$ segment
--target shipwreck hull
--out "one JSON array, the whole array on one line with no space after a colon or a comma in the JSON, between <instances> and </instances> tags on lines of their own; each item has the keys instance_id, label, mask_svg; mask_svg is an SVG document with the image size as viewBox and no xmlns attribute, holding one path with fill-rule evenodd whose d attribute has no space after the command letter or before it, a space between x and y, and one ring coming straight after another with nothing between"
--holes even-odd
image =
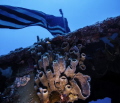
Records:
<instances>
[{"instance_id":1,"label":"shipwreck hull","mask_svg":"<svg viewBox=\"0 0 120 103\"><path fill-rule=\"evenodd\" d=\"M120 102L120 87L119 83L120 75L120 41L119 43L120 37L120 17L106 19L101 23L97 23L94 25L84 27L73 32L69 33L65 36L59 36L55 38L51 39L47 38L44 40L37 38L37 42L31 46L26 48L20 48L10 52L9 54L0 56L0 67L4 69L9 66L12 66L13 71L17 71L17 69L28 65L29 69L22 74L18 73L22 80L26 78L27 83L25 85L21 84L18 86L13 82L10 83L14 85L14 88L19 88L19 86L23 86L25 87L29 85L29 81L33 89L32 91L35 95L33 97L33 102L49 103L62 102L62 103L73 102L77 103L78 102L88 103L92 100L96 100L102 98L109 97L112 99L112 103ZM6 101L5 96L6 98L4 91L1 95L1 101ZM15 95L12 95L7 99L14 98ZM30 81L28 76L26 77L23 75L27 75L30 74ZM14 99L8 101L13 103ZM14 79L19 75L15 75ZM24 69L22 69L23 73ZM19 95L18 98L19 100Z\"/></svg>"}]
</instances>

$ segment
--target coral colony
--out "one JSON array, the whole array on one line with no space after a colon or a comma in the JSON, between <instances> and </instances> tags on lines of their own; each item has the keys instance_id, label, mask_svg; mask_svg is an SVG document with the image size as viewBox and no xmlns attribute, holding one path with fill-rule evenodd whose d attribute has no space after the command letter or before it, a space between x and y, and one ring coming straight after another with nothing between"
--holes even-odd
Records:
<instances>
[{"instance_id":1,"label":"coral colony","mask_svg":"<svg viewBox=\"0 0 120 103\"><path fill-rule=\"evenodd\" d=\"M10 91L9 95L5 96L5 91L1 95L2 100L6 100L7 97L7 101L15 101L10 99L14 97L14 92L16 87L18 88L27 86L31 79L29 74L31 71L34 72L34 88L33 86L36 95L39 99L39 103L58 103L56 102L65 103L70 103L74 102L78 100L82 100L87 101L86 103L92 99L88 98L99 98L98 95L102 98L108 96L116 100L118 99L117 94L115 97L114 94L115 92L107 89L111 87L119 91L118 86L116 86L117 82L113 81L115 77L114 73L120 73L120 67L117 63L117 61L120 61L120 41L119 43L120 37L120 16L114 18L110 18L100 23L96 23L95 25L87 26L70 33L65 36L60 36L56 37L51 40L47 38L43 40L37 37L37 42L31 46L26 48L20 48L10 52L9 54L0 56L0 63L1 69L5 65L9 66L27 64L30 66L24 73L24 74L19 77L16 76L14 83L9 87ZM109 80L113 82L107 84L103 83L101 77L106 76L106 81L109 76ZM103 84L108 85L105 89ZM103 93L101 88L103 88L105 92ZM107 72L110 72L108 76ZM37 101L33 103L38 103ZM15 67L14 71L17 68ZM102 85L103 87L99 86ZM92 82L93 79L93 84Z\"/></svg>"},{"instance_id":2,"label":"coral colony","mask_svg":"<svg viewBox=\"0 0 120 103\"><path fill-rule=\"evenodd\" d=\"M35 83L34 87L37 92L38 97L39 95L40 100L46 103L50 101L53 103L50 99L54 92L56 92L60 95L61 99L60 97L56 102L59 102L64 101L64 98L68 98L67 102L74 102L75 100L82 99L84 100L89 97L90 93L90 84L89 86L90 77L81 73L80 73L79 69L84 70L86 69L84 63L86 56L84 53L80 53L82 46L81 44L70 46L71 45L67 42L63 42L61 46L61 50L58 51L57 49L55 50L50 44L46 44L46 48L48 48L47 52L41 54L41 52L37 52L43 50L41 43L37 43L35 48L32 48L32 54L36 56L37 60L37 65L35 65L36 70L37 68L37 73L35 77Z\"/></svg>"}]
</instances>

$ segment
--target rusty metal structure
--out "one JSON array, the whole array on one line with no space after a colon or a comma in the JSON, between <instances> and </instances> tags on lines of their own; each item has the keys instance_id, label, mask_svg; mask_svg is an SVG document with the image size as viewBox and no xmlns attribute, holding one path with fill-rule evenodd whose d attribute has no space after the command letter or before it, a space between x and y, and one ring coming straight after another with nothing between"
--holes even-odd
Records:
<instances>
[{"instance_id":1,"label":"rusty metal structure","mask_svg":"<svg viewBox=\"0 0 120 103\"><path fill-rule=\"evenodd\" d=\"M96 24L84 27L72 32L71 32L64 36L58 36L52 39L47 38L43 40L37 37L37 42L31 46L24 48L19 48L13 51L6 55L0 55L0 67L4 69L5 67L12 66L13 71L17 71L17 68L27 66L31 67L25 71L20 75L18 76L23 76L30 73L34 75L34 84L33 88L34 92L38 99L40 103L54 103L58 102L63 103L75 102L75 103L79 102L86 103L90 102L92 100L96 100L102 98L108 97L112 99L112 103L116 103L120 102L120 86L119 84L120 74L120 21L120 16L112 18L109 18L100 23L98 21ZM9 99L9 102L15 102L15 99L10 99L11 98L15 98L15 93L7 98L5 95L5 88L2 95L1 93L1 99L2 103L6 102ZM18 75L14 74L13 82L10 82L15 85L9 89L17 88L14 82L14 78ZM34 103L36 99L33 96L33 103ZM6 97L7 99L3 99Z\"/></svg>"}]
</instances>

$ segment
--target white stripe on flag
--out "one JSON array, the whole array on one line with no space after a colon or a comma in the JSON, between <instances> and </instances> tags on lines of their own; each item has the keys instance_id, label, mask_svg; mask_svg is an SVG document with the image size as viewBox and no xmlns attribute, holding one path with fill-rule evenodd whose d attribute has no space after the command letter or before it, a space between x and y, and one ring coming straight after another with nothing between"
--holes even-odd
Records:
<instances>
[{"instance_id":1,"label":"white stripe on flag","mask_svg":"<svg viewBox=\"0 0 120 103\"><path fill-rule=\"evenodd\" d=\"M56 25L57 26L49 26L48 24L48 29L57 29L58 28L64 31L66 30L60 26Z\"/></svg>"},{"instance_id":2,"label":"white stripe on flag","mask_svg":"<svg viewBox=\"0 0 120 103\"><path fill-rule=\"evenodd\" d=\"M18 8L13 9L18 12L23 14L27 14L29 16L37 19L42 21L43 23L44 21L44 25L47 26L46 24L46 20L42 17L33 13L23 9L19 8Z\"/></svg>"},{"instance_id":3,"label":"white stripe on flag","mask_svg":"<svg viewBox=\"0 0 120 103\"><path fill-rule=\"evenodd\" d=\"M10 22L2 20L0 20L0 25L13 27L15 28L19 28L17 29L22 28L23 28L29 25L21 25Z\"/></svg>"},{"instance_id":4,"label":"white stripe on flag","mask_svg":"<svg viewBox=\"0 0 120 103\"><path fill-rule=\"evenodd\" d=\"M0 14L1 14L10 18L12 18L24 23L34 23L30 21L17 16L13 14L11 14L5 11L1 10L0 9ZM4 18L3 17L3 19L4 19Z\"/></svg>"}]
</instances>

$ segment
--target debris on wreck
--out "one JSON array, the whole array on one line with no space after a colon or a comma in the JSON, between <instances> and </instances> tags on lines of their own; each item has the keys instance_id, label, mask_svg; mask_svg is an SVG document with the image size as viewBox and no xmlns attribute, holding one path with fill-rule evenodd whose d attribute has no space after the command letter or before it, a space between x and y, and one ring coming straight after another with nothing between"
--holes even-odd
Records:
<instances>
[{"instance_id":1,"label":"debris on wreck","mask_svg":"<svg viewBox=\"0 0 120 103\"><path fill-rule=\"evenodd\" d=\"M28 82L30 79L30 75L25 75L22 77L16 77L15 82L14 80L14 84L17 86L15 87L25 86Z\"/></svg>"},{"instance_id":2,"label":"debris on wreck","mask_svg":"<svg viewBox=\"0 0 120 103\"><path fill-rule=\"evenodd\" d=\"M44 103L52 103L59 102L64 103L73 102L77 103L77 101L81 102L86 103L90 102L91 100L95 100L100 98L109 97L114 101L120 102L119 98L120 92L116 96L116 91L120 91L119 85L118 81L114 81L120 79L120 50L120 16L113 18L109 18L100 23L99 22L94 25L84 27L73 32L71 32L64 36L58 36L52 39L47 38L43 40L38 37L37 38L38 41L31 46L24 48L20 48L13 51L6 55L0 55L0 67L8 66L15 67L13 70L17 69L16 66L19 67L24 64L29 65L33 63L35 68L31 70L34 75L34 84L33 88L35 91L36 95L39 99L39 102ZM31 77L29 81L32 81ZM26 83L24 87L28 85ZM25 73L29 73L28 71Z\"/></svg>"}]
</instances>

